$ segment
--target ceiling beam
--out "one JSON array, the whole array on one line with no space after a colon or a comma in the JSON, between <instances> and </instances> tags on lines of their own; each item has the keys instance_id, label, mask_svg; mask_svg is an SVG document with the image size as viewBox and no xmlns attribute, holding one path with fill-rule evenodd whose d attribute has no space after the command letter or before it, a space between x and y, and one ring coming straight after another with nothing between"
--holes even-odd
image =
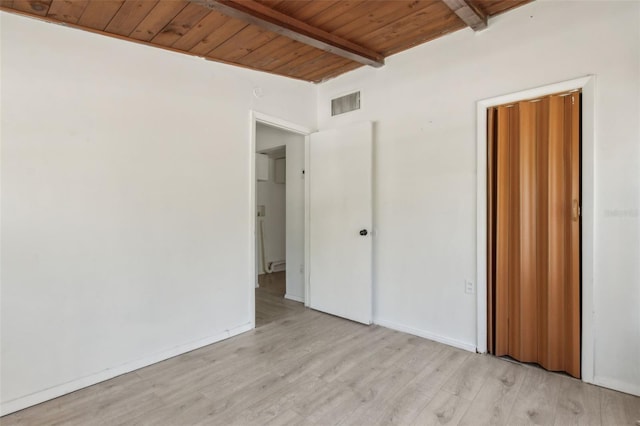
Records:
<instances>
[{"instance_id":1,"label":"ceiling beam","mask_svg":"<svg viewBox=\"0 0 640 426\"><path fill-rule=\"evenodd\" d=\"M380 54L365 47L349 41L270 8L252 0L190 0L191 2L199 4L228 16L248 23L330 53L367 65L375 67L380 67L384 65L384 57Z\"/></svg>"},{"instance_id":2,"label":"ceiling beam","mask_svg":"<svg viewBox=\"0 0 640 426\"><path fill-rule=\"evenodd\" d=\"M468 0L442 0L467 26L471 27L474 31L478 31L487 28L487 15Z\"/></svg>"}]
</instances>

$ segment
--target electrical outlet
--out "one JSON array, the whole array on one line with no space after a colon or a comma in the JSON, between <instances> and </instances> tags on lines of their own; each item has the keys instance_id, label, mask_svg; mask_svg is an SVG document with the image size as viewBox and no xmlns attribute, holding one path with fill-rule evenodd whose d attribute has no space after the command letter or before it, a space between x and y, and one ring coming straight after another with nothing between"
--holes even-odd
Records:
<instances>
[{"instance_id":1,"label":"electrical outlet","mask_svg":"<svg viewBox=\"0 0 640 426\"><path fill-rule=\"evenodd\" d=\"M473 282L466 280L465 281L465 293L468 294L474 294L475 290L475 288Z\"/></svg>"},{"instance_id":2,"label":"electrical outlet","mask_svg":"<svg viewBox=\"0 0 640 426\"><path fill-rule=\"evenodd\" d=\"M304 274L304 266L305 265L301 264L299 270L300 274Z\"/></svg>"}]
</instances>

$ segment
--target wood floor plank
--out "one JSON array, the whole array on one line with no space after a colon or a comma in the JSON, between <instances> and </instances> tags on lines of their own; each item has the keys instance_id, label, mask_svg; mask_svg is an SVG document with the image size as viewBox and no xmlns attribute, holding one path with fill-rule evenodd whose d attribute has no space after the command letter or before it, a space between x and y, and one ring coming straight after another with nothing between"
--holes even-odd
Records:
<instances>
[{"instance_id":1,"label":"wood floor plank","mask_svg":"<svg viewBox=\"0 0 640 426\"><path fill-rule=\"evenodd\" d=\"M583 383L578 380L567 380L564 387L560 392L555 422L555 426L574 425L587 425L592 426L601 425L601 405L602 395L601 388Z\"/></svg>"},{"instance_id":2,"label":"wood floor plank","mask_svg":"<svg viewBox=\"0 0 640 426\"><path fill-rule=\"evenodd\" d=\"M381 419L388 415L392 408L390 404L393 399L406 385L415 375L414 373L404 370L398 366L383 369L380 374L374 375L368 380L361 381L359 387L349 387L358 394L357 404L353 404L349 407L342 407L340 410L350 412L349 416L344 417L340 424L357 424L368 425L375 424Z\"/></svg>"},{"instance_id":3,"label":"wood floor plank","mask_svg":"<svg viewBox=\"0 0 640 426\"><path fill-rule=\"evenodd\" d=\"M414 375L412 379L406 386L406 390L423 395L425 399L430 400L439 392L442 387L453 374L458 371L461 367L471 355L467 352L444 345L440 345L443 347L433 357L430 363L420 372Z\"/></svg>"},{"instance_id":4,"label":"wood floor plank","mask_svg":"<svg viewBox=\"0 0 640 426\"><path fill-rule=\"evenodd\" d=\"M429 395L423 392L417 391L415 387L411 386L407 386L385 403L385 407L381 411L381 415L373 422L378 425L410 425L414 420L431 400Z\"/></svg>"},{"instance_id":5,"label":"wood floor plank","mask_svg":"<svg viewBox=\"0 0 640 426\"><path fill-rule=\"evenodd\" d=\"M378 335L384 333L384 330L378 327L369 328L361 326L353 329L354 323L349 324L344 324L344 327L334 330L324 338L320 338L286 354L275 362L273 367L277 371L286 376L288 380L295 380L303 375L310 374L315 374L332 363L338 357L342 354L346 353L354 346L359 344L364 345L368 338L374 338Z\"/></svg>"},{"instance_id":6,"label":"wood floor plank","mask_svg":"<svg viewBox=\"0 0 640 426\"><path fill-rule=\"evenodd\" d=\"M602 397L601 404L601 419L603 425L627 425L636 426L640 425L640 397L635 396L607 389L601 388Z\"/></svg>"},{"instance_id":7,"label":"wood floor plank","mask_svg":"<svg viewBox=\"0 0 640 426\"><path fill-rule=\"evenodd\" d=\"M313 426L308 419L305 419L295 412L291 410L287 410L283 415L275 418L264 424L264 426L293 426L308 425Z\"/></svg>"},{"instance_id":8,"label":"wood floor plank","mask_svg":"<svg viewBox=\"0 0 640 426\"><path fill-rule=\"evenodd\" d=\"M407 344L408 340L406 335L396 332L379 328L377 334L372 334L360 340L352 340L344 345L345 350L335 354L316 367L314 371L319 377L328 382L330 382L341 376L347 371L355 366L368 361L368 348L372 346L376 346L387 343L385 347L389 349L391 353L390 357L393 358L396 353L401 350L409 350L410 348Z\"/></svg>"},{"instance_id":9,"label":"wood floor plank","mask_svg":"<svg viewBox=\"0 0 640 426\"><path fill-rule=\"evenodd\" d=\"M505 425L514 404L527 372L524 366L506 361L502 361L500 365L490 370L486 380L460 422L459 425Z\"/></svg>"},{"instance_id":10,"label":"wood floor plank","mask_svg":"<svg viewBox=\"0 0 640 426\"><path fill-rule=\"evenodd\" d=\"M207 398L200 394L194 393L189 400L181 403L171 404L165 405L164 408L135 419L131 424L138 425L185 425L208 424L216 424L216 420L219 414L219 407Z\"/></svg>"},{"instance_id":11,"label":"wood floor plank","mask_svg":"<svg viewBox=\"0 0 640 426\"><path fill-rule=\"evenodd\" d=\"M393 362L397 362L406 370L418 373L427 368L446 346L442 344L413 336L410 336L405 345L412 347L410 350L403 352L397 351L398 360Z\"/></svg>"},{"instance_id":12,"label":"wood floor plank","mask_svg":"<svg viewBox=\"0 0 640 426\"><path fill-rule=\"evenodd\" d=\"M407 352L397 350L397 345L403 342L410 342L411 340L403 340L401 332L396 334L391 334L389 339L385 341L386 345L382 346L382 341L378 344L369 348L366 352L366 358L340 374L337 379L347 384L353 388L358 387L363 378L371 377L382 372L385 368L389 368L395 365L401 365L405 370L409 367L413 367L413 363L408 363L402 358L417 355L413 351L417 351L416 346L411 346ZM429 362L429 359L434 357L445 346L436 344L431 352L427 353L421 353L425 361Z\"/></svg>"},{"instance_id":13,"label":"wood floor plank","mask_svg":"<svg viewBox=\"0 0 640 426\"><path fill-rule=\"evenodd\" d=\"M405 365L401 362L397 363L412 377L395 396L387 400L384 407L374 410L378 417L370 416L369 421L375 424L410 424L439 391L442 386L460 367L470 355L468 352L463 351L433 342L433 352L425 354L426 361L421 371L414 370L411 364Z\"/></svg>"},{"instance_id":14,"label":"wood floor plank","mask_svg":"<svg viewBox=\"0 0 640 426\"><path fill-rule=\"evenodd\" d=\"M126 425L130 424L132 418L141 417L146 417L149 413L160 409L166 406L165 401L153 394L145 393L141 395L134 395L128 399L127 403L123 404L119 402L112 405L109 410L105 411L102 416L98 417L94 416L84 416L80 418L79 424L87 425L88 424L101 424Z\"/></svg>"},{"instance_id":15,"label":"wood floor plank","mask_svg":"<svg viewBox=\"0 0 640 426\"><path fill-rule=\"evenodd\" d=\"M279 375L267 372L266 374L254 374L257 376L254 380L243 378L241 385L231 386L232 391L221 392L221 386L211 390L203 394L210 400L214 402L210 411L214 415L224 418L236 418L249 406L268 398L270 392L278 393L285 389L289 383ZM234 385L240 383L234 381Z\"/></svg>"},{"instance_id":16,"label":"wood floor plank","mask_svg":"<svg viewBox=\"0 0 640 426\"><path fill-rule=\"evenodd\" d=\"M317 377L312 375L304 376L277 392L268 391L266 398L248 405L246 408L235 416L231 416L222 420L222 423L232 423L236 422L240 424L263 424L275 421L283 415L285 424L288 418L303 418L299 414L292 410L292 407L299 406L305 401L316 395L319 389L327 384ZM295 412L295 417L290 414Z\"/></svg>"},{"instance_id":17,"label":"wood floor plank","mask_svg":"<svg viewBox=\"0 0 640 426\"><path fill-rule=\"evenodd\" d=\"M518 394L518 396L508 420L508 424L531 425L552 425L555 421L556 410L559 398L559 393L568 377L563 377L558 374L548 372L536 367L528 367L527 374Z\"/></svg>"},{"instance_id":18,"label":"wood floor plank","mask_svg":"<svg viewBox=\"0 0 640 426\"><path fill-rule=\"evenodd\" d=\"M291 408L313 424L324 425L337 425L351 412L351 408L356 405L359 398L357 394L347 386L340 383L334 383L330 384L326 384L311 397L301 404Z\"/></svg>"},{"instance_id":19,"label":"wood floor plank","mask_svg":"<svg viewBox=\"0 0 640 426\"><path fill-rule=\"evenodd\" d=\"M445 391L439 391L431 401L419 414L413 421L413 425L420 426L428 426L457 425L466 412L469 407L471 402L464 398Z\"/></svg>"},{"instance_id":20,"label":"wood floor plank","mask_svg":"<svg viewBox=\"0 0 640 426\"><path fill-rule=\"evenodd\" d=\"M501 361L489 355L483 355L479 356L469 357L461 367L449 380L443 387L444 390L471 401L475 398L488 376L489 371L493 368L499 367Z\"/></svg>"}]
</instances>

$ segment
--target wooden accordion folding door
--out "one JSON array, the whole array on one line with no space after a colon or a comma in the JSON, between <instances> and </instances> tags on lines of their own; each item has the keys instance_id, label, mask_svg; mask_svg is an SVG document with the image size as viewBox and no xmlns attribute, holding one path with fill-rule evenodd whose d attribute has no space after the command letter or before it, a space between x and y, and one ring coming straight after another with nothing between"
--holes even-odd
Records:
<instances>
[{"instance_id":1,"label":"wooden accordion folding door","mask_svg":"<svg viewBox=\"0 0 640 426\"><path fill-rule=\"evenodd\" d=\"M488 307L488 351L498 356L506 355L522 362L536 363L551 371L563 371L580 378L580 335L581 331L580 272L580 92L568 92L491 108L488 112Z\"/></svg>"}]
</instances>

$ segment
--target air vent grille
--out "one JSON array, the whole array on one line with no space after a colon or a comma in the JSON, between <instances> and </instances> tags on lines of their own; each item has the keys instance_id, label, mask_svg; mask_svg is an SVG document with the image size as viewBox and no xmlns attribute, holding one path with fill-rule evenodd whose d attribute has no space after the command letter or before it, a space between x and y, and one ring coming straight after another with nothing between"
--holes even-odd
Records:
<instances>
[{"instance_id":1,"label":"air vent grille","mask_svg":"<svg viewBox=\"0 0 640 426\"><path fill-rule=\"evenodd\" d=\"M331 100L331 115L334 116L356 110L360 109L360 91L346 95Z\"/></svg>"}]
</instances>

